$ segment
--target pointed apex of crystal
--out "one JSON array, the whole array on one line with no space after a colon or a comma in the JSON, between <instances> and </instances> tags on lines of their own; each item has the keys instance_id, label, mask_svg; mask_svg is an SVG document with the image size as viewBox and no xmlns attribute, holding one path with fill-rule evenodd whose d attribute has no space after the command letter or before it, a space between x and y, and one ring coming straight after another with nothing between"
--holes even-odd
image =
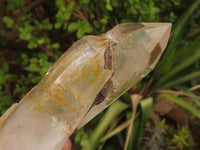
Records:
<instances>
[{"instance_id":1,"label":"pointed apex of crystal","mask_svg":"<svg viewBox=\"0 0 200 150\"><path fill-rule=\"evenodd\" d=\"M163 51L165 49L168 41L171 29L172 24L170 23L144 23L144 24L148 29L145 30L146 32L152 40L159 43Z\"/></svg>"},{"instance_id":2,"label":"pointed apex of crystal","mask_svg":"<svg viewBox=\"0 0 200 150\"><path fill-rule=\"evenodd\" d=\"M123 41L123 39L129 40L129 45L135 46L136 47L140 47L140 49L144 49L151 54L149 62L150 68L153 68L159 59L161 55L164 51L166 47L168 42L172 24L170 23L125 23L116 26L111 30L106 33L106 37L114 41Z\"/></svg>"}]
</instances>

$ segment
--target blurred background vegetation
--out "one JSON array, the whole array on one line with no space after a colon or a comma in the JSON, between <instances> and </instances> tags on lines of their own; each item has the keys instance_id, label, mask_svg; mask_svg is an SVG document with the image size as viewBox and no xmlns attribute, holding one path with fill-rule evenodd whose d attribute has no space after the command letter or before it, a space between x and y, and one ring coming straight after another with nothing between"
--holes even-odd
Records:
<instances>
[{"instance_id":1,"label":"blurred background vegetation","mask_svg":"<svg viewBox=\"0 0 200 150\"><path fill-rule=\"evenodd\" d=\"M127 140L129 150L135 150L139 149L144 150L187 150L200 149L200 143L199 139L200 133L200 40L200 0L155 0L153 1L145 0L52 0L1 0L0 5L0 109L0 116L14 103L18 101L35 85L42 79L49 68L66 50L74 42L87 34L93 34L97 35L105 32L117 24L131 22L169 22L173 23L173 27L169 44L167 49L153 72L121 97L116 103L99 115L88 125L78 130L77 134L72 136L73 143L78 143L73 145L73 149L80 149L91 150L89 149L122 150ZM131 95L138 93L144 97L139 103L135 116L133 116ZM132 128L132 132L128 132L128 128Z\"/></svg>"}]
</instances>

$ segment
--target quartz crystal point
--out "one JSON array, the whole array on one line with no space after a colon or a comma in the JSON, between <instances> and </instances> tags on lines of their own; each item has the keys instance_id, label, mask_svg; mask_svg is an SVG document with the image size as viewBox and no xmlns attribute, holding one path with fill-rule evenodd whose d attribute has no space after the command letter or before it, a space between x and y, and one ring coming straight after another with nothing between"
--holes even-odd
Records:
<instances>
[{"instance_id":1,"label":"quartz crystal point","mask_svg":"<svg viewBox=\"0 0 200 150\"><path fill-rule=\"evenodd\" d=\"M19 103L12 106L0 119L0 150L60 150L67 139L74 131L84 125L109 105L153 69L167 45L171 28L171 23L129 23L118 25L106 33L99 36L86 36L78 41L68 49L50 69L42 81L29 92Z\"/></svg>"}]
</instances>

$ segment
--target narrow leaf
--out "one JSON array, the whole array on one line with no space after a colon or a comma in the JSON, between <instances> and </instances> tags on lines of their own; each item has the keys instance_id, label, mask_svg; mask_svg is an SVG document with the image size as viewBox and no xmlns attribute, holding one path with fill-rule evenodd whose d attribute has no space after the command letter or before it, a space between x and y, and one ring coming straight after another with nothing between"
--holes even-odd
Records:
<instances>
[{"instance_id":1,"label":"narrow leaf","mask_svg":"<svg viewBox=\"0 0 200 150\"><path fill-rule=\"evenodd\" d=\"M186 59L185 59L178 63L175 67L168 71L169 72L164 75L163 76L157 83L157 84L155 85L160 86L165 82L172 77L177 73L184 69L185 69L193 64L200 59L200 37L199 37L190 48L191 53L192 52L190 56Z\"/></svg>"},{"instance_id":2,"label":"narrow leaf","mask_svg":"<svg viewBox=\"0 0 200 150\"><path fill-rule=\"evenodd\" d=\"M130 118L129 120L127 120L113 130L109 133L104 136L101 140L101 142L104 142L113 136L117 134L123 130L130 124L131 120Z\"/></svg>"},{"instance_id":3,"label":"narrow leaf","mask_svg":"<svg viewBox=\"0 0 200 150\"><path fill-rule=\"evenodd\" d=\"M196 71L196 72L191 73L184 76L180 77L179 78L172 81L171 81L163 86L165 88L170 88L174 86L179 85L186 82L191 81L191 80L196 78L200 76L200 71Z\"/></svg>"},{"instance_id":4,"label":"narrow leaf","mask_svg":"<svg viewBox=\"0 0 200 150\"><path fill-rule=\"evenodd\" d=\"M161 96L163 96L177 104L185 108L186 109L194 115L199 118L200 118L200 111L194 106L182 99L178 97L171 94L170 94L164 93L166 94L161 94Z\"/></svg>"},{"instance_id":5,"label":"narrow leaf","mask_svg":"<svg viewBox=\"0 0 200 150\"><path fill-rule=\"evenodd\" d=\"M117 101L111 105L111 107L109 108L105 114L101 119L97 126L92 133L89 139L89 143L90 143L88 146L83 148L83 150L96 150L98 146L99 142L100 144L100 139L102 138L109 126L116 117L124 110L128 107L128 105L119 100Z\"/></svg>"},{"instance_id":6,"label":"narrow leaf","mask_svg":"<svg viewBox=\"0 0 200 150\"><path fill-rule=\"evenodd\" d=\"M179 19L175 25L174 25L171 36L172 36L172 38L164 55L163 58L158 66L160 68L159 70L161 75L163 75L169 71L173 66L173 63L176 55L174 55L178 44L179 44L182 38L188 23L190 22L188 20L193 13L198 7L200 3L200 0L198 0L194 2L187 10Z\"/></svg>"},{"instance_id":7,"label":"narrow leaf","mask_svg":"<svg viewBox=\"0 0 200 150\"><path fill-rule=\"evenodd\" d=\"M137 134L136 134L132 132L132 134L134 134L135 135L132 142L130 139L128 149L129 150L135 149L135 150L139 149L141 142L142 142L143 134L145 126L149 119L153 103L153 101L152 97L148 97L150 98L147 98L143 100L140 101L140 105L142 112L140 124L137 132L139 133ZM136 130L136 129L133 129L133 131ZM134 126L132 127L134 128Z\"/></svg>"}]
</instances>

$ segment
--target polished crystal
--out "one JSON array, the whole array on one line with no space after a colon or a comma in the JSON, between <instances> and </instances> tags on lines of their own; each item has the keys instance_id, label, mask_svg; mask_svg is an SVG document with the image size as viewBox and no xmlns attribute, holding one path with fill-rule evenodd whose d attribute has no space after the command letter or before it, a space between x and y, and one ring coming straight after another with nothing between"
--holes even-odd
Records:
<instances>
[{"instance_id":1,"label":"polished crystal","mask_svg":"<svg viewBox=\"0 0 200 150\"><path fill-rule=\"evenodd\" d=\"M85 124L116 100L121 95L153 69L167 45L171 28L171 23L128 23L118 25L106 33L99 36L87 36L78 41L67 50L60 58L49 70L47 74L42 81L29 92L20 102L9 109L0 119L0 150L60 150L68 137L77 129Z\"/></svg>"}]
</instances>

